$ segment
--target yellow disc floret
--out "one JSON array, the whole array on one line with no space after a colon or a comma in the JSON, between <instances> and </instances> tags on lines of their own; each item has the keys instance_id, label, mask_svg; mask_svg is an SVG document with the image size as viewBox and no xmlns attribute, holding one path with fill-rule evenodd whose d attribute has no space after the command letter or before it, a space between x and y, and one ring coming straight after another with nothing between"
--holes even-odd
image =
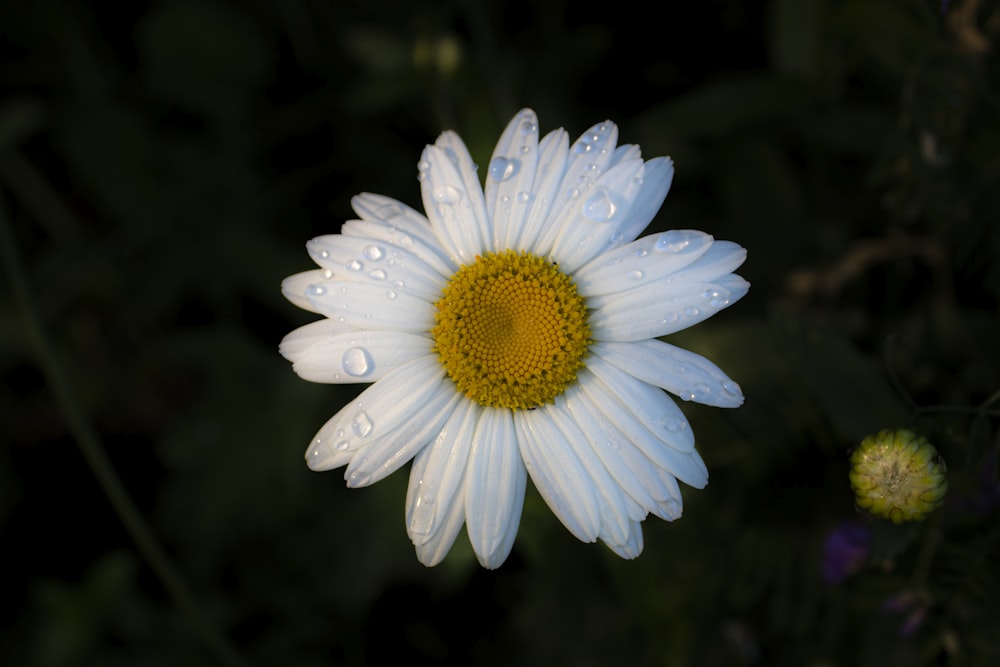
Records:
<instances>
[{"instance_id":1,"label":"yellow disc floret","mask_svg":"<svg viewBox=\"0 0 1000 667\"><path fill-rule=\"evenodd\" d=\"M551 402L575 381L590 342L587 307L571 279L551 263L537 256L509 251L479 255L474 262L461 267L450 279L436 305L436 325L432 330L436 351L449 377L468 398L484 406L514 409L529 409Z\"/></svg>"}]
</instances>

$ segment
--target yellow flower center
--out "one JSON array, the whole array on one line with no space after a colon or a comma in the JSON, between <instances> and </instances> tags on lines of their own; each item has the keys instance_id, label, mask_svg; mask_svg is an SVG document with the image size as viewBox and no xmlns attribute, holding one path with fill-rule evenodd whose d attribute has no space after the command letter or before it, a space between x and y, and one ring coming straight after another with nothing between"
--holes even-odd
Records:
<instances>
[{"instance_id":1,"label":"yellow flower center","mask_svg":"<svg viewBox=\"0 0 1000 667\"><path fill-rule=\"evenodd\" d=\"M475 262L461 267L450 279L437 303L436 325L431 331L440 360L448 375L462 393L483 406L517 409L530 409L552 401L575 381L590 342L587 307L571 279L551 263L535 255L508 251L477 256Z\"/></svg>"}]
</instances>

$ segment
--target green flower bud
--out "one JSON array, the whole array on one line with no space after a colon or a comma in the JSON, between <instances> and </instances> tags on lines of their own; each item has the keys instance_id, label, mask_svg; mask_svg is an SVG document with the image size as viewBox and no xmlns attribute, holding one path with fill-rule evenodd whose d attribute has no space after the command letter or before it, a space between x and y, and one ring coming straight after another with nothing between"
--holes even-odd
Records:
<instances>
[{"instance_id":1,"label":"green flower bud","mask_svg":"<svg viewBox=\"0 0 1000 667\"><path fill-rule=\"evenodd\" d=\"M947 489L946 466L936 449L925 439L907 430L882 430L876 435L866 437L851 458L850 480L858 506L877 516L890 519L897 524L907 521L921 520L941 505Z\"/></svg>"}]
</instances>

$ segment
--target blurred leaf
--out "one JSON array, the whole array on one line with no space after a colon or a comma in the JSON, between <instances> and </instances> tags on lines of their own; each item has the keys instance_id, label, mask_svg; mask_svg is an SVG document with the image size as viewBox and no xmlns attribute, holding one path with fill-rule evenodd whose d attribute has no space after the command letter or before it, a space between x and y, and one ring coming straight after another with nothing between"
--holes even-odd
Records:
<instances>
[{"instance_id":1,"label":"blurred leaf","mask_svg":"<svg viewBox=\"0 0 1000 667\"><path fill-rule=\"evenodd\" d=\"M769 12L769 45L772 62L776 70L813 81L817 75L822 54L824 21L827 10L827 0L776 0L770 3Z\"/></svg>"},{"instance_id":2,"label":"blurred leaf","mask_svg":"<svg viewBox=\"0 0 1000 667\"><path fill-rule=\"evenodd\" d=\"M863 355L834 329L804 324L795 324L784 328L779 344L788 354L800 380L819 401L826 415L830 427L847 442L858 443L866 436L880 429L904 424L906 417L905 408L890 386L885 371Z\"/></svg>"}]
</instances>

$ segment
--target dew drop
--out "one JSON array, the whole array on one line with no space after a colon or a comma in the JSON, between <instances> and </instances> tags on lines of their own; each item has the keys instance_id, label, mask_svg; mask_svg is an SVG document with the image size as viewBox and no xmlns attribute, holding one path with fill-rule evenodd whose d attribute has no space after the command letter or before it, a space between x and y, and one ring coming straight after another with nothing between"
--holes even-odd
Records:
<instances>
[{"instance_id":1,"label":"dew drop","mask_svg":"<svg viewBox=\"0 0 1000 667\"><path fill-rule=\"evenodd\" d=\"M410 532L417 535L425 535L429 533L434 523L435 513L435 498L431 495L421 495L417 499L414 505L410 519Z\"/></svg>"},{"instance_id":2,"label":"dew drop","mask_svg":"<svg viewBox=\"0 0 1000 667\"><path fill-rule=\"evenodd\" d=\"M725 393L735 396L742 396L742 391L738 384L732 381L727 380L722 383L722 388Z\"/></svg>"},{"instance_id":3,"label":"dew drop","mask_svg":"<svg viewBox=\"0 0 1000 667\"><path fill-rule=\"evenodd\" d=\"M369 245L363 249L362 253L365 258L371 261L379 261L384 255L384 251L381 247L374 245Z\"/></svg>"},{"instance_id":4,"label":"dew drop","mask_svg":"<svg viewBox=\"0 0 1000 667\"><path fill-rule=\"evenodd\" d=\"M401 288L405 286L405 285L404 281L400 280L394 280L392 283L393 286L397 288Z\"/></svg>"},{"instance_id":5,"label":"dew drop","mask_svg":"<svg viewBox=\"0 0 1000 667\"><path fill-rule=\"evenodd\" d=\"M404 248L410 248L415 244L412 238L404 234L400 234L396 241L397 245Z\"/></svg>"},{"instance_id":6,"label":"dew drop","mask_svg":"<svg viewBox=\"0 0 1000 667\"><path fill-rule=\"evenodd\" d=\"M593 148L590 144L583 140L580 140L575 144L573 149L577 154L581 154L590 152Z\"/></svg>"},{"instance_id":7,"label":"dew drop","mask_svg":"<svg viewBox=\"0 0 1000 667\"><path fill-rule=\"evenodd\" d=\"M615 232L610 235L609 239L609 243L614 244L620 244L624 238L624 235L620 232Z\"/></svg>"},{"instance_id":8,"label":"dew drop","mask_svg":"<svg viewBox=\"0 0 1000 667\"><path fill-rule=\"evenodd\" d=\"M397 298L398 294L394 291L391 290L386 292L386 297L391 300L393 300Z\"/></svg>"},{"instance_id":9,"label":"dew drop","mask_svg":"<svg viewBox=\"0 0 1000 667\"><path fill-rule=\"evenodd\" d=\"M697 392L701 394L706 394L710 393L711 389L709 385L705 383L697 383L694 387Z\"/></svg>"},{"instance_id":10,"label":"dew drop","mask_svg":"<svg viewBox=\"0 0 1000 667\"><path fill-rule=\"evenodd\" d=\"M606 222L612 219L617 209L615 204L607 191L602 189L589 197L583 205L583 214L587 217L597 222Z\"/></svg>"},{"instance_id":11,"label":"dew drop","mask_svg":"<svg viewBox=\"0 0 1000 667\"><path fill-rule=\"evenodd\" d=\"M355 272L361 271L364 267L361 261L355 260L351 260L345 265L348 270Z\"/></svg>"},{"instance_id":12,"label":"dew drop","mask_svg":"<svg viewBox=\"0 0 1000 667\"><path fill-rule=\"evenodd\" d=\"M431 166L429 162L425 160L418 161L417 167L419 171L425 171L429 170Z\"/></svg>"},{"instance_id":13,"label":"dew drop","mask_svg":"<svg viewBox=\"0 0 1000 667\"><path fill-rule=\"evenodd\" d=\"M580 196L580 190L576 188L570 188L567 192L567 197L570 199L575 199Z\"/></svg>"},{"instance_id":14,"label":"dew drop","mask_svg":"<svg viewBox=\"0 0 1000 667\"><path fill-rule=\"evenodd\" d=\"M386 272L381 269L376 269L369 272L370 277L376 280L384 280L386 277Z\"/></svg>"},{"instance_id":15,"label":"dew drop","mask_svg":"<svg viewBox=\"0 0 1000 667\"><path fill-rule=\"evenodd\" d=\"M371 473L359 471L356 471L351 474L348 479L348 486L354 488L366 486L369 484L372 476Z\"/></svg>"},{"instance_id":16,"label":"dew drop","mask_svg":"<svg viewBox=\"0 0 1000 667\"><path fill-rule=\"evenodd\" d=\"M538 128L537 124L530 120L526 120L521 123L520 129L523 134L532 134L537 132Z\"/></svg>"},{"instance_id":17,"label":"dew drop","mask_svg":"<svg viewBox=\"0 0 1000 667\"><path fill-rule=\"evenodd\" d=\"M627 273L627 277L632 280L639 280L643 278L643 272L639 270L632 270Z\"/></svg>"},{"instance_id":18,"label":"dew drop","mask_svg":"<svg viewBox=\"0 0 1000 667\"><path fill-rule=\"evenodd\" d=\"M363 438L369 434L373 428L373 424L369 416L365 411L362 410L355 414L352 423L352 429L355 434L356 435Z\"/></svg>"},{"instance_id":19,"label":"dew drop","mask_svg":"<svg viewBox=\"0 0 1000 667\"><path fill-rule=\"evenodd\" d=\"M337 442L335 446L336 450L341 452L346 451L349 447L349 442L346 440L342 440Z\"/></svg>"},{"instance_id":20,"label":"dew drop","mask_svg":"<svg viewBox=\"0 0 1000 667\"><path fill-rule=\"evenodd\" d=\"M519 148L519 152L523 155L527 155L531 150L531 147L528 145L523 145Z\"/></svg>"},{"instance_id":21,"label":"dew drop","mask_svg":"<svg viewBox=\"0 0 1000 667\"><path fill-rule=\"evenodd\" d=\"M694 317L698 316L700 312L699 309L693 306L690 306L684 309L684 315L687 317Z\"/></svg>"},{"instance_id":22,"label":"dew drop","mask_svg":"<svg viewBox=\"0 0 1000 667\"><path fill-rule=\"evenodd\" d=\"M676 253L685 249L690 243L691 239L686 233L680 230L671 230L662 234L656 242L655 247L656 250L662 252Z\"/></svg>"},{"instance_id":23,"label":"dew drop","mask_svg":"<svg viewBox=\"0 0 1000 667\"><path fill-rule=\"evenodd\" d=\"M322 286L318 285L309 285L305 292L307 296L312 296L316 297L324 295L326 292L326 288Z\"/></svg>"},{"instance_id":24,"label":"dew drop","mask_svg":"<svg viewBox=\"0 0 1000 667\"><path fill-rule=\"evenodd\" d=\"M527 203L531 198L531 193L524 191L520 191L516 196L518 202L523 203Z\"/></svg>"},{"instance_id":25,"label":"dew drop","mask_svg":"<svg viewBox=\"0 0 1000 667\"><path fill-rule=\"evenodd\" d=\"M634 253L636 257L644 257L648 255L648 251L644 248L639 248Z\"/></svg>"},{"instance_id":26,"label":"dew drop","mask_svg":"<svg viewBox=\"0 0 1000 667\"><path fill-rule=\"evenodd\" d=\"M462 195L461 191L451 186L441 186L433 189L432 194L433 199L439 203L451 205L457 204L462 199Z\"/></svg>"},{"instance_id":27,"label":"dew drop","mask_svg":"<svg viewBox=\"0 0 1000 667\"><path fill-rule=\"evenodd\" d=\"M402 209L399 205L393 204L387 204L377 209L376 215L383 220L387 221L397 217L403 213Z\"/></svg>"},{"instance_id":28,"label":"dew drop","mask_svg":"<svg viewBox=\"0 0 1000 667\"><path fill-rule=\"evenodd\" d=\"M496 157L491 160L488 167L488 174L494 179L498 181L506 181L515 175L519 168L520 162L515 159L510 159L503 157Z\"/></svg>"},{"instance_id":29,"label":"dew drop","mask_svg":"<svg viewBox=\"0 0 1000 667\"><path fill-rule=\"evenodd\" d=\"M324 278L324 279L328 280L333 279L334 275L332 271L328 269L324 269L321 274Z\"/></svg>"},{"instance_id":30,"label":"dew drop","mask_svg":"<svg viewBox=\"0 0 1000 667\"><path fill-rule=\"evenodd\" d=\"M359 347L353 347L346 350L342 357L342 367L347 374L356 377L363 377L371 373L374 367L374 362L369 352L363 348Z\"/></svg>"},{"instance_id":31,"label":"dew drop","mask_svg":"<svg viewBox=\"0 0 1000 667\"><path fill-rule=\"evenodd\" d=\"M677 418L671 415L665 415L658 421L668 432L677 433L683 429L683 423Z\"/></svg>"}]
</instances>

